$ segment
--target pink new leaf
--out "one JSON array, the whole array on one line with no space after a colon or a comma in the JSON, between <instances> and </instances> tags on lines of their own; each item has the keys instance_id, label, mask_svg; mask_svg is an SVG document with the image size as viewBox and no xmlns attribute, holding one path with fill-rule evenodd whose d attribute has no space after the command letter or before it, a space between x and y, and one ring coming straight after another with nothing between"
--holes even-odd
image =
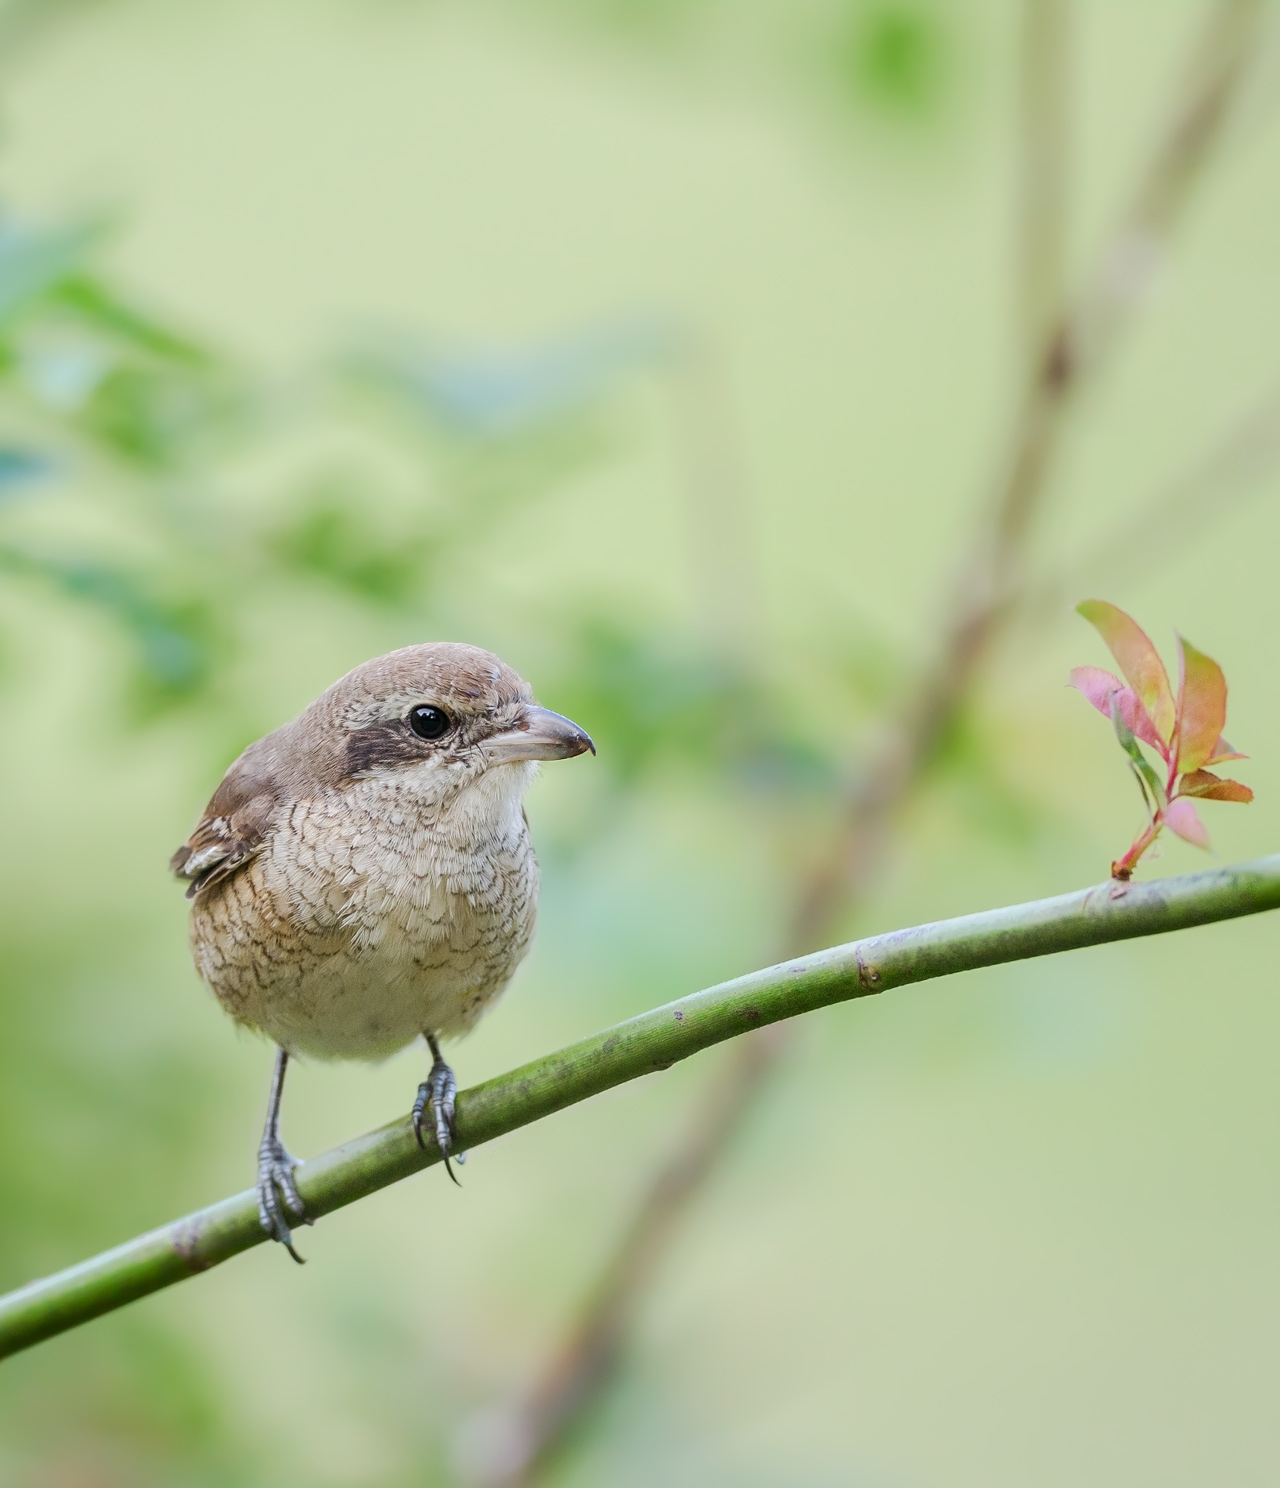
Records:
<instances>
[{"instance_id":1,"label":"pink new leaf","mask_svg":"<svg viewBox=\"0 0 1280 1488\"><path fill-rule=\"evenodd\" d=\"M1209 837L1199 818L1194 805L1190 799L1180 798L1170 803L1164 814L1164 822L1177 835L1189 843L1207 850L1210 846Z\"/></svg>"},{"instance_id":2,"label":"pink new leaf","mask_svg":"<svg viewBox=\"0 0 1280 1488\"><path fill-rule=\"evenodd\" d=\"M1216 662L1179 637L1178 642L1180 657L1176 742L1177 767L1180 772L1195 771L1214 757L1226 718L1227 690L1224 674Z\"/></svg>"},{"instance_id":3,"label":"pink new leaf","mask_svg":"<svg viewBox=\"0 0 1280 1488\"><path fill-rule=\"evenodd\" d=\"M1098 600L1087 600L1077 606L1077 611L1098 630L1153 724L1159 738L1167 742L1172 739L1176 715L1173 695L1166 670L1151 641L1131 617L1114 605Z\"/></svg>"},{"instance_id":4,"label":"pink new leaf","mask_svg":"<svg viewBox=\"0 0 1280 1488\"><path fill-rule=\"evenodd\" d=\"M1168 748L1159 738L1149 717L1131 688L1125 687L1119 678L1104 669L1088 666L1073 668L1070 674L1070 683L1096 708L1107 716L1111 717L1111 696L1115 695L1122 720L1136 737L1156 748L1164 757L1168 757Z\"/></svg>"}]
</instances>

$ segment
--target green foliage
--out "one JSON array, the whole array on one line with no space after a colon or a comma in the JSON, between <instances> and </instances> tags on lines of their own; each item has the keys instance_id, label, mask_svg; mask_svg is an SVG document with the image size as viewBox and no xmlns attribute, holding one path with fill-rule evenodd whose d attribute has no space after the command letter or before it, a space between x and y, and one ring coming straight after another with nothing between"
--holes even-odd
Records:
<instances>
[{"instance_id":1,"label":"green foliage","mask_svg":"<svg viewBox=\"0 0 1280 1488\"><path fill-rule=\"evenodd\" d=\"M103 236L101 228L80 228L36 233L7 224L0 232L0 378L10 397L60 445L81 454L96 453L145 469L173 468L198 450L200 440L228 424L235 411L237 387L233 376L203 349L146 316L87 268Z\"/></svg>"},{"instance_id":2,"label":"green foliage","mask_svg":"<svg viewBox=\"0 0 1280 1488\"><path fill-rule=\"evenodd\" d=\"M758 679L731 660L692 646L688 637L663 637L648 626L624 627L617 618L585 617L578 623L562 676L556 682L556 697L571 714L590 719L603 762L621 784L633 783L647 770L665 761L677 761L698 769L744 768L766 756L786 752L778 726L786 720Z\"/></svg>"},{"instance_id":3,"label":"green foliage","mask_svg":"<svg viewBox=\"0 0 1280 1488\"><path fill-rule=\"evenodd\" d=\"M419 593L432 544L420 533L395 541L376 533L357 493L328 483L303 503L295 519L267 534L267 550L283 568L312 577L357 600L374 605L394 607L409 605Z\"/></svg>"},{"instance_id":4,"label":"green foliage","mask_svg":"<svg viewBox=\"0 0 1280 1488\"><path fill-rule=\"evenodd\" d=\"M850 97L890 118L910 119L930 115L942 99L948 80L948 38L936 6L897 0L859 0L853 10L841 49L841 66Z\"/></svg>"},{"instance_id":5,"label":"green foliage","mask_svg":"<svg viewBox=\"0 0 1280 1488\"><path fill-rule=\"evenodd\" d=\"M132 643L134 662L132 688L138 714L147 717L169 705L199 695L212 681L222 635L209 597L166 597L153 578L97 563L38 555L21 549L0 546L0 572L36 580L80 605L89 606L113 622Z\"/></svg>"},{"instance_id":6,"label":"green foliage","mask_svg":"<svg viewBox=\"0 0 1280 1488\"><path fill-rule=\"evenodd\" d=\"M158 475L182 481L229 436L245 391L213 356L140 311L90 268L104 234L94 226L35 232L8 223L0 231L0 413L7 427L0 462L0 566L9 587L40 587L109 622L127 641L133 657L129 687L134 712L145 717L200 696L210 685L229 644L215 583L193 592L189 579L197 564L174 562L174 544L189 546L175 488L153 484ZM95 511L90 523L67 519L86 496ZM84 526L101 534L96 539L73 535Z\"/></svg>"}]
</instances>

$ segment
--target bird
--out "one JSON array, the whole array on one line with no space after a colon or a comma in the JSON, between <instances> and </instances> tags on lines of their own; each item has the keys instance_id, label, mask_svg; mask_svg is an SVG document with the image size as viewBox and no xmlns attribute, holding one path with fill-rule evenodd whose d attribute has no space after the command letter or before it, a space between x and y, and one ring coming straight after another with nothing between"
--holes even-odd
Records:
<instances>
[{"instance_id":1,"label":"bird","mask_svg":"<svg viewBox=\"0 0 1280 1488\"><path fill-rule=\"evenodd\" d=\"M301 1263L289 1223L310 1223L293 1174L298 1164L280 1138L280 1109L287 1061L296 1057L379 1061L423 1037L433 1061L413 1103L412 1130L425 1149L427 1122L454 1182L456 1081L439 1041L468 1031L507 985L534 937L540 877L522 799L542 762L596 752L592 738L573 721L535 703L529 683L489 651L462 643L434 642L405 647L365 662L335 682L296 718L248 746L230 766L189 837L170 859L170 870L188 885L190 949L198 975L237 1024L267 1036L277 1047L258 1159L256 1191L261 1227Z\"/></svg>"}]
</instances>

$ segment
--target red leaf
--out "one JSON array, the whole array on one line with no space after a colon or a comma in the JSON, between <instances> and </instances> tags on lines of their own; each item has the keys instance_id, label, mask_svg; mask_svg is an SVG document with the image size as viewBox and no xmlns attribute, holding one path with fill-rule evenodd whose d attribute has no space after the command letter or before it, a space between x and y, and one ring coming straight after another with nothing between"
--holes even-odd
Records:
<instances>
[{"instance_id":1,"label":"red leaf","mask_svg":"<svg viewBox=\"0 0 1280 1488\"><path fill-rule=\"evenodd\" d=\"M1132 690L1124 686L1117 676L1100 668L1086 666L1074 668L1070 674L1070 683L1099 711L1111 717L1111 695L1117 695L1119 712L1124 723L1136 737L1156 748L1164 757L1168 757L1168 748L1158 737L1149 717Z\"/></svg>"},{"instance_id":2,"label":"red leaf","mask_svg":"<svg viewBox=\"0 0 1280 1488\"><path fill-rule=\"evenodd\" d=\"M1180 781L1178 789L1179 797L1192 797L1203 799L1249 803L1254 799L1253 790L1242 783L1231 779L1224 779L1202 769L1191 772Z\"/></svg>"},{"instance_id":3,"label":"red leaf","mask_svg":"<svg viewBox=\"0 0 1280 1488\"><path fill-rule=\"evenodd\" d=\"M1209 761L1214 755L1225 722L1227 699L1227 687L1221 667L1179 636L1180 665L1177 710L1177 737L1175 743L1178 771L1183 772L1194 771Z\"/></svg>"},{"instance_id":4,"label":"red leaf","mask_svg":"<svg viewBox=\"0 0 1280 1488\"><path fill-rule=\"evenodd\" d=\"M1211 846L1208 834L1200 821L1194 805L1190 799L1181 798L1172 801L1164 813L1164 822L1177 835L1192 844L1207 850Z\"/></svg>"},{"instance_id":5,"label":"red leaf","mask_svg":"<svg viewBox=\"0 0 1280 1488\"><path fill-rule=\"evenodd\" d=\"M1173 696L1166 670L1151 641L1131 617L1114 605L1098 600L1087 600L1077 606L1077 611L1099 631L1148 715L1159 738L1167 742L1172 739L1176 714Z\"/></svg>"}]
</instances>

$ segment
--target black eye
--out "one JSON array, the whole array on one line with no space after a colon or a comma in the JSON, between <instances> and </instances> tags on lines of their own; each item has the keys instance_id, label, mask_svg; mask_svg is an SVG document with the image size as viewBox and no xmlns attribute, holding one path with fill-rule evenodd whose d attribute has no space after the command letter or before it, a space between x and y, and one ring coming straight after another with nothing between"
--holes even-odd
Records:
<instances>
[{"instance_id":1,"label":"black eye","mask_svg":"<svg viewBox=\"0 0 1280 1488\"><path fill-rule=\"evenodd\" d=\"M421 738L429 740L440 739L452 727L452 720L444 710L430 705L421 705L412 709L408 715L408 722L413 732Z\"/></svg>"}]
</instances>

